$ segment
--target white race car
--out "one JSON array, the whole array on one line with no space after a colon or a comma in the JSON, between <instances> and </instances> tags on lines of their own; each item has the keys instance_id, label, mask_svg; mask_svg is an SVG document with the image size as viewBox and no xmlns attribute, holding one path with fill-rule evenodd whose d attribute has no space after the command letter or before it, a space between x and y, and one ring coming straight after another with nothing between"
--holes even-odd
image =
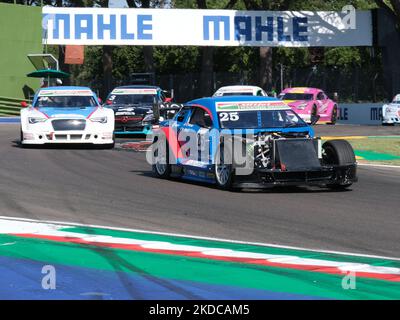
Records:
<instances>
[{"instance_id":1,"label":"white race car","mask_svg":"<svg viewBox=\"0 0 400 320\"><path fill-rule=\"evenodd\" d=\"M88 88L84 87L73 87L62 86L58 87L50 87L39 89L36 93L33 100L32 106L22 105L26 107L21 110L21 145L28 145L59 144L85 144L102 145L106 148L112 148L114 145L114 113L112 109L104 108L100 105L99 100L94 92Z\"/></svg>"},{"instance_id":2,"label":"white race car","mask_svg":"<svg viewBox=\"0 0 400 320\"><path fill-rule=\"evenodd\" d=\"M261 88L256 86L242 85L234 85L232 86L225 86L218 89L213 95L213 97L230 96L237 95L258 96L268 96L266 92Z\"/></svg>"},{"instance_id":3,"label":"white race car","mask_svg":"<svg viewBox=\"0 0 400 320\"><path fill-rule=\"evenodd\" d=\"M383 105L382 110L382 125L393 125L396 123L400 123L400 94L397 94L391 103Z\"/></svg>"}]
</instances>

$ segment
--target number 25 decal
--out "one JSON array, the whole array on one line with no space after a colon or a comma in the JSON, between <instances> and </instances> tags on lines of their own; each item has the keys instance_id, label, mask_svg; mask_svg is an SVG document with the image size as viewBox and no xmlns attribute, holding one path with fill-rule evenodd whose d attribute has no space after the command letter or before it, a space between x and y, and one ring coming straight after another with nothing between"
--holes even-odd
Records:
<instances>
[{"instance_id":1,"label":"number 25 decal","mask_svg":"<svg viewBox=\"0 0 400 320\"><path fill-rule=\"evenodd\" d=\"M225 112L221 112L219 115L221 121L237 121L239 120L239 116L238 112L231 112L229 113Z\"/></svg>"}]
</instances>

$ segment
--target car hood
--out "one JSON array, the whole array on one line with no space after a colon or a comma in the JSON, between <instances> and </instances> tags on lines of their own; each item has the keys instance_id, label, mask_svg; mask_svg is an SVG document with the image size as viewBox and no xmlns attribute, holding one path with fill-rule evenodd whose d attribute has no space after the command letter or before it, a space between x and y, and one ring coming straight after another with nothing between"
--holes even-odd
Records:
<instances>
[{"instance_id":1,"label":"car hood","mask_svg":"<svg viewBox=\"0 0 400 320\"><path fill-rule=\"evenodd\" d=\"M85 118L89 117L92 113L98 109L98 107L71 107L73 108L67 107L55 108L45 107L41 107L43 108L38 108L36 109L50 118L53 118L69 116L74 117L81 118Z\"/></svg>"}]
</instances>

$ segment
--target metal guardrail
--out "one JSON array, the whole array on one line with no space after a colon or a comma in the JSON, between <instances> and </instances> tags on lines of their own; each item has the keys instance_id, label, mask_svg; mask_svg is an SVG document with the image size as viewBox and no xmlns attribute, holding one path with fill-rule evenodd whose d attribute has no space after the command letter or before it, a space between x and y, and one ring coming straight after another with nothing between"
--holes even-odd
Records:
<instances>
[{"instance_id":1,"label":"metal guardrail","mask_svg":"<svg viewBox=\"0 0 400 320\"><path fill-rule=\"evenodd\" d=\"M8 97L0 96L0 117L5 116L19 116L21 107L20 103L23 101L29 103L32 101L18 98L12 98Z\"/></svg>"}]
</instances>

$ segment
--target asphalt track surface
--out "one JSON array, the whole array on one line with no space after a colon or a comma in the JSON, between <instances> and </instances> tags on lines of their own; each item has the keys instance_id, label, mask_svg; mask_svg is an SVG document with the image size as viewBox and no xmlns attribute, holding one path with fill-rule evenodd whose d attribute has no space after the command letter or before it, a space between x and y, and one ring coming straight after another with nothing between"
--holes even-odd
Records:
<instances>
[{"instance_id":1,"label":"asphalt track surface","mask_svg":"<svg viewBox=\"0 0 400 320\"><path fill-rule=\"evenodd\" d=\"M391 136L400 135L400 126L387 126L357 125L347 125L337 124L333 126L331 125L318 125L314 126L315 133L319 136Z\"/></svg>"},{"instance_id":2,"label":"asphalt track surface","mask_svg":"<svg viewBox=\"0 0 400 320\"><path fill-rule=\"evenodd\" d=\"M160 180L153 177L144 153L123 151L67 148L23 149L18 146L19 126L15 124L1 124L0 129L0 215L43 220L51 220L120 227L247 241L260 242L309 248L400 257L400 170L366 167L359 167L359 182L353 186L351 191L334 192L321 188L282 188L263 191L233 192L221 191L211 186L185 182ZM330 135L340 128L343 136L349 134L358 135L357 130L343 126L317 126L317 133L323 130L329 131L321 134ZM360 127L375 136L375 129ZM388 129L398 133L399 126ZM385 131L382 135L394 135Z\"/></svg>"}]
</instances>

